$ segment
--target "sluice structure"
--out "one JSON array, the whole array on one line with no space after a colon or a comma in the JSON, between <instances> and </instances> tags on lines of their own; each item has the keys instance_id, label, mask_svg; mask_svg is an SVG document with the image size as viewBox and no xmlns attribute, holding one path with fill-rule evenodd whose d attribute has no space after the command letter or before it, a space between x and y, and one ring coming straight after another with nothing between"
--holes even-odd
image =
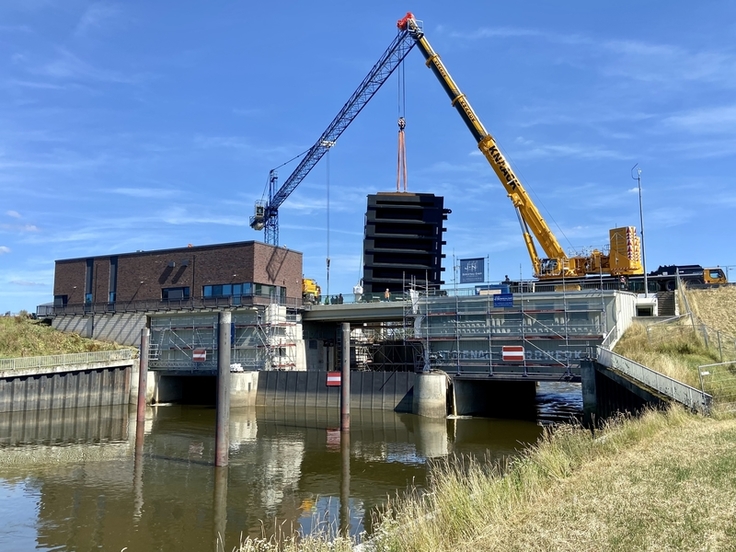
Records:
<instances>
[{"instance_id":1,"label":"sluice structure","mask_svg":"<svg viewBox=\"0 0 736 552\"><path fill-rule=\"evenodd\" d=\"M634 313L635 301L633 296L604 291L590 292L514 294L454 296L412 293L411 310L414 325L410 341L422 343L425 354L425 371L435 369L458 375L499 375L531 377L537 380L569 378L579 380L579 363L589 356L593 347L601 344L610 336L622 333L621 325L630 321Z\"/></svg>"}]
</instances>

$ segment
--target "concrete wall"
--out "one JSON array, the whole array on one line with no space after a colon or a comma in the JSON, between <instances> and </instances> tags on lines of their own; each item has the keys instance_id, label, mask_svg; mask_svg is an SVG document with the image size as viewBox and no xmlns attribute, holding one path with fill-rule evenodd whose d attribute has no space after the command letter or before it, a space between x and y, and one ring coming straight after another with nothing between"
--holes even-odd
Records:
<instances>
[{"instance_id":1,"label":"concrete wall","mask_svg":"<svg viewBox=\"0 0 736 552\"><path fill-rule=\"evenodd\" d=\"M668 403L665 398L645 388L621 374L597 362L591 360L583 362L581 366L584 419L586 425L597 424L619 413L628 413L635 414L648 407L658 407Z\"/></svg>"},{"instance_id":2,"label":"concrete wall","mask_svg":"<svg viewBox=\"0 0 736 552\"><path fill-rule=\"evenodd\" d=\"M122 313L106 315L64 316L52 318L52 327L58 330L69 333L77 333L83 337L113 342L124 345L136 346L140 344L140 333L146 324L146 315L141 313Z\"/></svg>"},{"instance_id":3,"label":"concrete wall","mask_svg":"<svg viewBox=\"0 0 736 552\"><path fill-rule=\"evenodd\" d=\"M341 387L326 387L326 372L308 371L302 372L263 371L259 373L256 406L298 406L339 408ZM351 372L351 408L379 409L412 412L412 399L415 374L408 372Z\"/></svg>"}]
</instances>

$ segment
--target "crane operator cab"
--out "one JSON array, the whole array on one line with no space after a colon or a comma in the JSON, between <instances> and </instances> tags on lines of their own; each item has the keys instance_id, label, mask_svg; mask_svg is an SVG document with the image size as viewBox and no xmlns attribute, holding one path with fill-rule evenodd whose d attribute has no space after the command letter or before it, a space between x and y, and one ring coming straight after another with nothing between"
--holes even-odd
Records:
<instances>
[{"instance_id":1,"label":"crane operator cab","mask_svg":"<svg viewBox=\"0 0 736 552\"><path fill-rule=\"evenodd\" d=\"M250 219L250 225L253 229L258 230L262 230L265 225L265 204L262 202L257 202L255 205L255 210L254 214Z\"/></svg>"},{"instance_id":2,"label":"crane operator cab","mask_svg":"<svg viewBox=\"0 0 736 552\"><path fill-rule=\"evenodd\" d=\"M555 276L559 274L558 259L548 258L546 259L541 259L540 266L540 272L539 277L550 276Z\"/></svg>"}]
</instances>

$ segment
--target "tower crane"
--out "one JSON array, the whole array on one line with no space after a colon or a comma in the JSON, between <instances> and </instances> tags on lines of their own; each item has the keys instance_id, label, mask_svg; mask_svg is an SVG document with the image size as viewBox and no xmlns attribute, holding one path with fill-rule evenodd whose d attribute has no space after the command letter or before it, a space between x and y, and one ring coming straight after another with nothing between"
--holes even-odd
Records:
<instances>
[{"instance_id":1,"label":"tower crane","mask_svg":"<svg viewBox=\"0 0 736 552\"><path fill-rule=\"evenodd\" d=\"M275 169L269 172L268 198L256 202L254 215L250 217L250 226L256 230L264 230L266 244L279 245L279 233L278 209L331 147L402 61L416 43L413 34L401 29L398 34L349 99L325 130L307 152L292 173L278 190L278 175Z\"/></svg>"}]
</instances>

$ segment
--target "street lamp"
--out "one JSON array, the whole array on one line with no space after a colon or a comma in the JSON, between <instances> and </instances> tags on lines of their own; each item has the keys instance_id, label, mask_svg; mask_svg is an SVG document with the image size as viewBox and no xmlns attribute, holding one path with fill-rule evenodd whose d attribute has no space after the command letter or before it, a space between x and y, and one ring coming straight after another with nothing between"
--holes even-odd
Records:
<instances>
[{"instance_id":1,"label":"street lamp","mask_svg":"<svg viewBox=\"0 0 736 552\"><path fill-rule=\"evenodd\" d=\"M644 275L645 298L648 298L648 279L646 267L645 253L644 234L643 212L642 201L641 176L641 170L636 163L631 170L631 178L637 180L639 204L640 218L641 248L642 263ZM637 169L637 176L634 178L634 169Z\"/></svg>"}]
</instances>

